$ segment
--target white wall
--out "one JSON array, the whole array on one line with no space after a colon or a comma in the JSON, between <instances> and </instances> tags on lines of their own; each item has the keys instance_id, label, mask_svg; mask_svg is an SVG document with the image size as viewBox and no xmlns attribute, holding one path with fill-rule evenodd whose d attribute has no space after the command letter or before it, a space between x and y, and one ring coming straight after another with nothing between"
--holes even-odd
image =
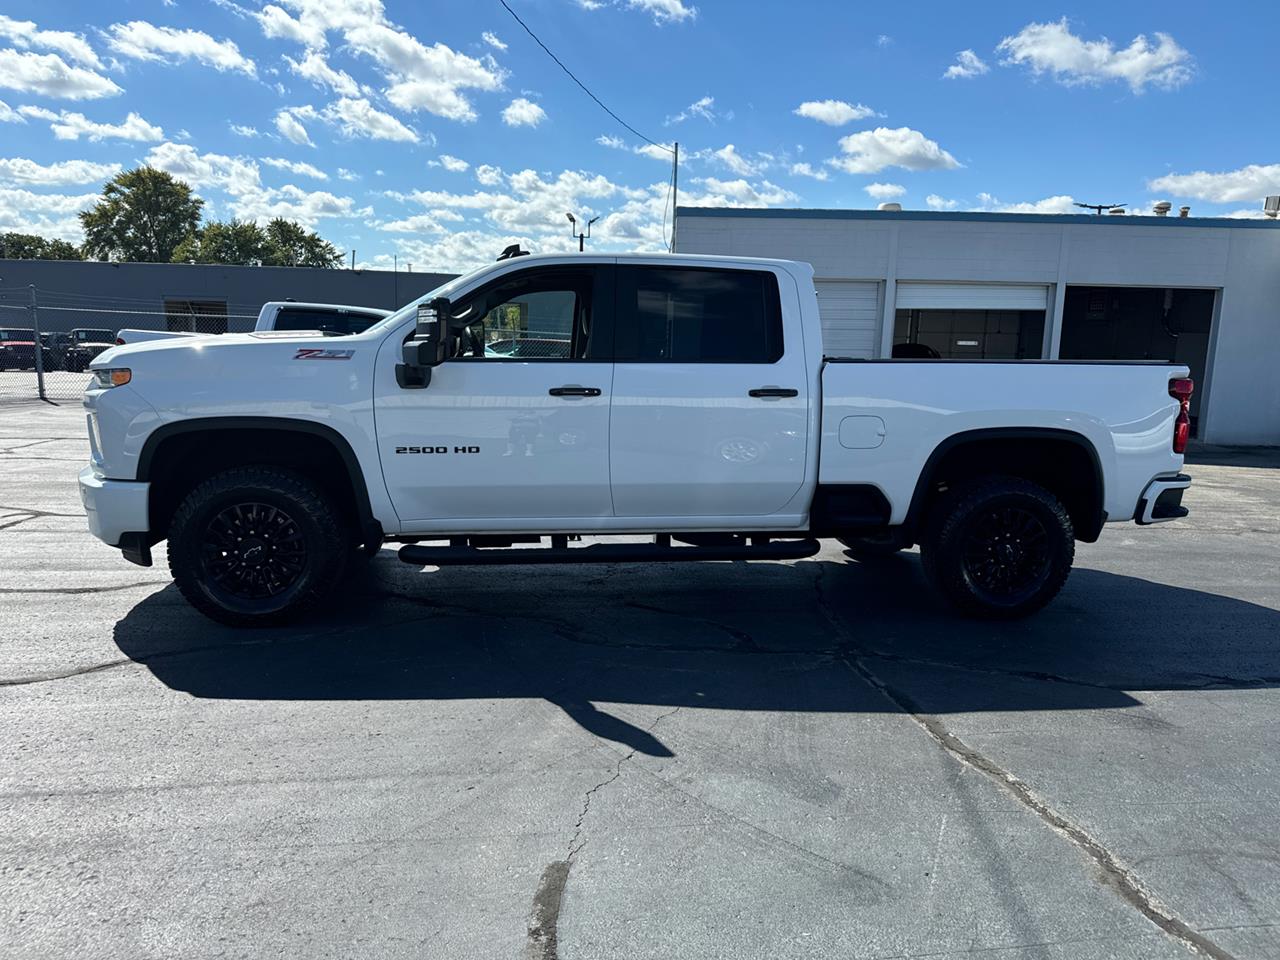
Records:
<instances>
[{"instance_id":1,"label":"white wall","mask_svg":"<svg viewBox=\"0 0 1280 960\"><path fill-rule=\"evenodd\" d=\"M1096 223L1085 217L1070 221L989 219L937 220L871 213L860 218L800 218L770 213L728 216L681 211L676 246L680 252L777 257L811 262L819 279L885 281L888 295L899 281L920 280L1043 283L1053 285L1045 339L1049 356L1055 356L1059 339L1061 298L1054 291L1069 284L1221 288L1220 313L1211 343L1207 389L1203 438L1214 443L1280 445L1280 224L1265 227L1228 225L1218 220L1199 225L1133 219ZM886 295L879 332L882 357L892 336L893 296Z\"/></svg>"}]
</instances>

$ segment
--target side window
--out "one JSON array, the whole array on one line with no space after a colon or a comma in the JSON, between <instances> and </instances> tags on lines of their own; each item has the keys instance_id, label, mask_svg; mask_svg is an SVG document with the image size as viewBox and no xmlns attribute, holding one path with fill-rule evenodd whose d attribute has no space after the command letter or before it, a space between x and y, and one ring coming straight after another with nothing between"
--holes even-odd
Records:
<instances>
[{"instance_id":1,"label":"side window","mask_svg":"<svg viewBox=\"0 0 1280 960\"><path fill-rule=\"evenodd\" d=\"M275 320L275 330L319 330L345 335L360 332L377 319L348 311L322 310L311 310L304 308L281 308Z\"/></svg>"},{"instance_id":2,"label":"side window","mask_svg":"<svg viewBox=\"0 0 1280 960\"><path fill-rule=\"evenodd\" d=\"M620 267L617 272L616 361L772 364L783 355L781 307L776 277L772 272L675 267Z\"/></svg>"},{"instance_id":3,"label":"side window","mask_svg":"<svg viewBox=\"0 0 1280 960\"><path fill-rule=\"evenodd\" d=\"M551 360L600 359L592 335L594 273L577 269L567 270L528 271L484 290L472 298L457 305L453 316L472 320L454 344L453 357L466 360Z\"/></svg>"}]
</instances>

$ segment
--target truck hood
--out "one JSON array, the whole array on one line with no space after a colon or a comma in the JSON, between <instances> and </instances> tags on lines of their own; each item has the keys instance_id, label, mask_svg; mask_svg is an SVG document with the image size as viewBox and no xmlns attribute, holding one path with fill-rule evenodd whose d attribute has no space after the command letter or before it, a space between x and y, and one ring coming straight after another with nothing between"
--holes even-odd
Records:
<instances>
[{"instance_id":1,"label":"truck hood","mask_svg":"<svg viewBox=\"0 0 1280 960\"><path fill-rule=\"evenodd\" d=\"M317 331L270 331L268 336L258 333L233 333L156 339L114 346L96 359L93 366L102 367L144 359L148 356L169 353L184 352L188 353L235 348L241 350L272 345L278 348L283 344L293 344L312 341L333 343L339 338L325 337Z\"/></svg>"}]
</instances>

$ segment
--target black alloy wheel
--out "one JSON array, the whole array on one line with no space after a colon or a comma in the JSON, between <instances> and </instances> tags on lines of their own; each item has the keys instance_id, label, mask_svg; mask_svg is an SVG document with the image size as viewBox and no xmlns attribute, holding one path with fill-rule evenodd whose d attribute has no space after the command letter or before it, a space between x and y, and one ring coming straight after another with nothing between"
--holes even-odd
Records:
<instances>
[{"instance_id":1,"label":"black alloy wheel","mask_svg":"<svg viewBox=\"0 0 1280 960\"><path fill-rule=\"evenodd\" d=\"M997 604L1015 604L1033 595L1050 575L1051 556L1048 533L1042 520L1029 510L1016 506L1005 506L991 509L971 519L962 544L964 570L976 590Z\"/></svg>"},{"instance_id":2,"label":"black alloy wheel","mask_svg":"<svg viewBox=\"0 0 1280 960\"><path fill-rule=\"evenodd\" d=\"M202 555L202 567L209 582L230 594L245 600L265 599L277 596L296 583L309 560L306 543L297 523L289 513L271 504L249 502L230 505L212 517L206 527Z\"/></svg>"}]
</instances>

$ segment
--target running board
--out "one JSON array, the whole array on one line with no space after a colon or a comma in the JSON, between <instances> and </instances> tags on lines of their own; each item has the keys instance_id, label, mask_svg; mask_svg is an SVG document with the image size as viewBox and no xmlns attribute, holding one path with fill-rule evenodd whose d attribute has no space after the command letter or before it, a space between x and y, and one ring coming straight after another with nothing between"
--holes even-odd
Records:
<instances>
[{"instance_id":1,"label":"running board","mask_svg":"<svg viewBox=\"0 0 1280 960\"><path fill-rule=\"evenodd\" d=\"M570 563L620 563L643 562L789 560L811 557L820 551L821 545L817 539L784 540L754 545L745 544L690 547L673 547L664 536L664 542L628 544L598 543L580 547L556 546L545 548L508 549L465 546L431 547L414 544L403 546L397 554L401 561L416 565L512 565Z\"/></svg>"}]
</instances>

